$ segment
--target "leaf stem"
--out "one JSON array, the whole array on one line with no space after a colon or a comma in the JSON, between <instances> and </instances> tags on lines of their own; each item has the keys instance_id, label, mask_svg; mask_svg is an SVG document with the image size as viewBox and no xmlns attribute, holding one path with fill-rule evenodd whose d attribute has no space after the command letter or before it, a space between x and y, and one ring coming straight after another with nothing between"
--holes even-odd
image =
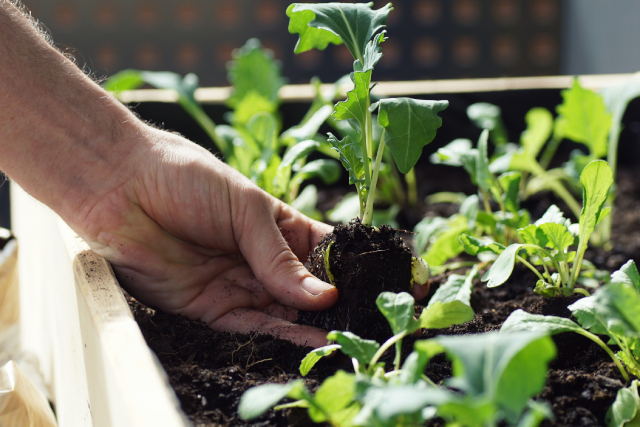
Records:
<instances>
[{"instance_id":1,"label":"leaf stem","mask_svg":"<svg viewBox=\"0 0 640 427\"><path fill-rule=\"evenodd\" d=\"M592 333L582 329L576 331L577 333L586 337L590 339L597 344L607 353L617 366L626 382L628 383L629 378L624 368L621 364L619 359L615 356L611 349L596 335Z\"/></svg>"},{"instance_id":2,"label":"leaf stem","mask_svg":"<svg viewBox=\"0 0 640 427\"><path fill-rule=\"evenodd\" d=\"M385 147L385 133L383 129L383 131L377 153L370 185L368 193L365 207L365 211L361 222L365 225L370 225L372 222L373 210L374 198L377 182L380 166L383 154Z\"/></svg>"},{"instance_id":3,"label":"leaf stem","mask_svg":"<svg viewBox=\"0 0 640 427\"><path fill-rule=\"evenodd\" d=\"M369 364L369 370L375 366L381 356L393 345L397 342L401 340L406 336L407 332L404 331L397 334L390 338L386 341L381 346L376 352L371 360Z\"/></svg>"},{"instance_id":4,"label":"leaf stem","mask_svg":"<svg viewBox=\"0 0 640 427\"><path fill-rule=\"evenodd\" d=\"M516 255L516 259L532 270L539 278L540 280L545 281L544 277L541 274L535 267L523 258L518 255Z\"/></svg>"}]
</instances>

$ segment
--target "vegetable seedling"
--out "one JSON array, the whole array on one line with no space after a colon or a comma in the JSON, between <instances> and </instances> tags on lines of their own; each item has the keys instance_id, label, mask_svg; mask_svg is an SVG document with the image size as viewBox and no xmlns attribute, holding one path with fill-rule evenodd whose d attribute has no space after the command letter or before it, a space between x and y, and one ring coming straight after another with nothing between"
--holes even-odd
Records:
<instances>
[{"instance_id":1,"label":"vegetable seedling","mask_svg":"<svg viewBox=\"0 0 640 427\"><path fill-rule=\"evenodd\" d=\"M505 248L493 243L482 242L469 236L461 238L467 251L474 254L484 251L491 251L500 254L482 279L488 282L489 288L503 284L511 275L516 259L533 271L539 278L534 291L544 296L568 295L577 292L589 295L585 289L575 288L582 266L584 255L588 245L589 238L596 226L609 212L609 208L603 208L613 181L611 169L605 161L598 160L590 163L583 170L580 179L583 189L583 206L578 225L565 219L561 211L554 206L537 222L517 230L524 243L513 244ZM518 254L525 250L530 256L537 255L544 268L544 273L540 273L531 263ZM577 240L577 248L574 252L567 250ZM551 268L557 271L553 274L549 273Z\"/></svg>"},{"instance_id":2,"label":"vegetable seedling","mask_svg":"<svg viewBox=\"0 0 640 427\"><path fill-rule=\"evenodd\" d=\"M377 10L372 10L372 4L327 3L319 4L296 3L289 6L287 13L290 19L289 31L300 35L295 48L297 54L316 48L322 50L329 44L345 44L355 60L351 77L354 87L348 94L347 100L337 103L333 115L335 119L347 121L356 132L354 138L347 136L340 140L333 135L329 134L329 141L339 154L342 164L349 173L350 183L355 185L359 199L359 218L364 225L372 225L374 196L385 146L389 147L398 170L404 174L408 173L418 161L423 147L432 141L443 120L437 114L448 106L448 101L427 101L408 98L390 98L371 103L372 71L382 56L381 45L386 39L385 23L392 8L390 3ZM377 122L383 128L376 154L374 150L372 114L374 110L378 112Z\"/></svg>"}]
</instances>

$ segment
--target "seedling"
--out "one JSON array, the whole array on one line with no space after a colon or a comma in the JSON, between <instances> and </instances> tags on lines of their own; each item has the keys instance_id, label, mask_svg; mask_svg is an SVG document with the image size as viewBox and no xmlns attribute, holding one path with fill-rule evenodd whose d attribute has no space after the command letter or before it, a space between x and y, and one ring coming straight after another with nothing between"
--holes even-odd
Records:
<instances>
[{"instance_id":1,"label":"seedling","mask_svg":"<svg viewBox=\"0 0 640 427\"><path fill-rule=\"evenodd\" d=\"M372 103L371 96L373 69L382 56L380 44L386 40L385 22L392 8L390 3L377 10L372 10L372 4L327 3L317 4L296 3L289 6L287 13L290 19L289 32L301 34L294 52L301 53L314 48L324 50L329 43L338 44L344 43L354 58L354 71L351 76L354 87L348 94L348 98L335 106L334 119L347 120L357 134L353 137L347 136L340 140L333 135L329 134L329 142L339 154L342 164L349 173L350 183L355 185L359 199L359 216L363 224L371 226L375 191L385 146L389 147L398 170L404 174L408 173L416 163L424 146L432 141L442 122L437 114L448 106L448 101L427 101L408 98L388 98ZM375 157L374 150L372 112L378 111L378 123L382 128L382 133Z\"/></svg>"},{"instance_id":2,"label":"seedling","mask_svg":"<svg viewBox=\"0 0 640 427\"><path fill-rule=\"evenodd\" d=\"M229 79L233 86L232 93L226 103L233 110L226 115L231 125L216 125L206 113L196 98L195 93L198 87L198 78L193 73L183 77L174 73L125 70L109 78L103 85L107 90L120 91L133 89L146 83L158 88L174 90L178 95L178 102L206 132L227 163L251 179L262 188L274 196L294 206L306 214L320 220L323 216L315 209L317 191L312 187L297 201L302 183L312 178L321 178L327 185L336 182L341 174L339 164L334 159L320 159L307 162L307 156L316 151L332 152L325 138L317 136L318 130L334 109L317 100L313 103L301 123L279 134L281 125L277 113L280 102L278 91L285 82L280 73L280 66L273 58L270 52L262 48L257 39L250 39L247 44L233 53L233 60L229 65Z\"/></svg>"},{"instance_id":3,"label":"seedling","mask_svg":"<svg viewBox=\"0 0 640 427\"><path fill-rule=\"evenodd\" d=\"M436 301L425 309L418 320L413 318L413 298L407 294L382 293L378 299L378 306L396 335L381 345L347 332L332 331L327 337L336 343L312 351L302 362L300 370L305 376L320 358L339 350L352 358L354 374L339 371L324 382L313 395L300 379L286 385L267 384L248 390L240 400L239 415L246 420L257 418L287 396L295 401L275 407L279 409L297 407L307 408L313 422L327 422L334 426L398 426L421 425L430 418L441 417L449 423L474 427L494 426L504 421L507 425L536 426L543 420L552 416L547 406L534 403L529 399L541 390L545 380L548 362L556 355L552 340L543 332L523 332L506 335L489 333L472 336L439 336L433 339L415 342L414 350L400 367L399 344L404 337L421 327L432 328L446 327L472 319L473 312L468 305L471 281L476 273L475 268L469 275L447 282L434 297ZM432 356L445 352L453 361L454 377L444 384L459 390L454 392L445 387L435 385L422 373ZM395 343L396 355L393 370L386 372L379 358ZM527 373L526 384L519 380L523 372Z\"/></svg>"},{"instance_id":4,"label":"seedling","mask_svg":"<svg viewBox=\"0 0 640 427\"><path fill-rule=\"evenodd\" d=\"M589 163L582 172L580 179L583 189L583 207L578 224L573 224L563 216L562 212L554 206L538 222L517 230L524 243L513 244L505 248L495 243L482 242L470 236L463 235L461 239L467 251L474 254L484 251L491 251L500 254L482 280L487 281L490 288L503 284L511 275L516 259L530 268L539 278L535 291L544 296L567 295L577 292L589 295L585 289L575 288L582 266L583 258L588 245L589 238L596 226L609 212L609 208L603 208L613 181L611 169L606 162L601 160ZM531 263L518 254L525 250L529 256L537 256L544 269L544 273L540 273ZM574 252L567 250L577 240L577 248ZM551 268L555 269L557 273L551 274Z\"/></svg>"}]
</instances>

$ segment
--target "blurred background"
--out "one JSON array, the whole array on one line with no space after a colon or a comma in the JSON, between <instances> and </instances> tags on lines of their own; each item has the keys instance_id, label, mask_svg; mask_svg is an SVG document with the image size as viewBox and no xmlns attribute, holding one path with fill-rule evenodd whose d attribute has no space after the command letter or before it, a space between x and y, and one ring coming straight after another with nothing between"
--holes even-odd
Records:
<instances>
[{"instance_id":1,"label":"blurred background","mask_svg":"<svg viewBox=\"0 0 640 427\"><path fill-rule=\"evenodd\" d=\"M410 80L530 76L568 74L630 73L640 70L640 1L634 0L394 0L388 23L390 39L382 45L384 56L376 71L376 80ZM324 82L333 82L351 70L352 58L343 46L331 46L324 52L314 50L297 56L292 53L298 36L288 34L285 10L291 1L279 0L22 0L32 15L49 29L57 46L75 57L79 66L84 67L98 79L128 68L198 74L201 86L227 86L226 64L231 58L231 52L253 37L259 38L283 64L282 72L290 83L308 83L311 77L318 76ZM0 226L9 227L7 200L8 184L0 186ZM388 2L375 0L375 9Z\"/></svg>"}]
</instances>

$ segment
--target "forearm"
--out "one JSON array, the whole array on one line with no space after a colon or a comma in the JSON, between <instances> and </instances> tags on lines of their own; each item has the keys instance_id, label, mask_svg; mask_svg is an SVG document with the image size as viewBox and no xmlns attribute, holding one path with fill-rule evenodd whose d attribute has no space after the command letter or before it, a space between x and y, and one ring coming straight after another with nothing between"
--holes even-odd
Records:
<instances>
[{"instance_id":1,"label":"forearm","mask_svg":"<svg viewBox=\"0 0 640 427\"><path fill-rule=\"evenodd\" d=\"M144 129L142 124L123 106L105 92L70 61L49 45L25 17L6 0L0 0L0 170L17 182L28 192L57 211L73 209L68 204L81 204L86 192L100 191L95 186L101 183L112 188L112 179L122 179L124 163L117 159L125 159L135 146L136 134ZM92 188L85 186L90 177Z\"/></svg>"}]
</instances>

